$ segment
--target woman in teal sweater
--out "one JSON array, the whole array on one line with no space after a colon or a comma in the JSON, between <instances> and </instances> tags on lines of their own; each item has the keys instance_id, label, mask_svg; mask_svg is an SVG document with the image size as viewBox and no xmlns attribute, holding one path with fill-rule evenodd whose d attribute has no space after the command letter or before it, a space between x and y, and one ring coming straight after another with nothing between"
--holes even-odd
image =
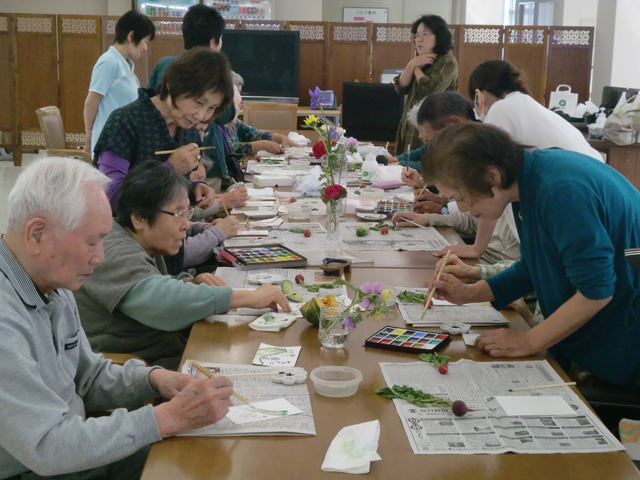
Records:
<instances>
[{"instance_id":1,"label":"woman in teal sweater","mask_svg":"<svg viewBox=\"0 0 640 480\"><path fill-rule=\"evenodd\" d=\"M508 204L512 203L521 242L521 259L502 273L474 284L464 284L448 273L434 283L437 298L459 303L492 301L498 310L532 290L536 292L545 321L524 334L503 328L482 334L475 343L494 357L525 357L548 349L566 369L571 360L601 378L614 384L640 387L640 275L625 260L624 249L640 246L640 193L620 174L609 166L578 153L560 150L544 150L526 151L498 127L465 122L445 130L431 140L423 175L446 195L456 201L461 210L467 210L479 218L498 219Z\"/></svg>"}]
</instances>

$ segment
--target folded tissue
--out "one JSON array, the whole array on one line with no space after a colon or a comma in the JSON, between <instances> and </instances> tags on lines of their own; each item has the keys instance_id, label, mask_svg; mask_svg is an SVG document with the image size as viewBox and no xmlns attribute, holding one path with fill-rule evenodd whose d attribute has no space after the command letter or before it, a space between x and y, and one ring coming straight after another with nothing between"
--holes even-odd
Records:
<instances>
[{"instance_id":1,"label":"folded tissue","mask_svg":"<svg viewBox=\"0 0 640 480\"><path fill-rule=\"evenodd\" d=\"M350 426L343 428L336 436L333 440L327 452L323 463L321 469L328 472L341 472L355 474L360 474L369 473L371 461L381 460L381 458L377 453L378 444L380 433L380 425L378 420L373 421Z\"/></svg>"}]
</instances>

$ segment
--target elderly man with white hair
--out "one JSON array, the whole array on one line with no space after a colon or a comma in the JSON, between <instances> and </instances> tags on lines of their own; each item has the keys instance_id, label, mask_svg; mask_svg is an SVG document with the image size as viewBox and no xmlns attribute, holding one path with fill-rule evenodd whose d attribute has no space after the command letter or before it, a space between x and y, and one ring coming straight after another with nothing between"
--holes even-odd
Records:
<instances>
[{"instance_id":1,"label":"elderly man with white hair","mask_svg":"<svg viewBox=\"0 0 640 480\"><path fill-rule=\"evenodd\" d=\"M150 444L176 434L213 423L224 417L231 402L232 382L223 376L202 380L159 368L148 368L139 360L130 360L123 366L115 366L101 355L93 353L82 329L72 291L78 289L104 257L102 241L112 228L111 209L104 190L109 179L88 164L72 159L50 158L34 163L21 174L9 196L7 231L0 240L0 421L0 479L35 479L52 476L57 479L134 479L139 477ZM87 418L86 411L115 409L109 417ZM159 395L170 400L155 407L141 403Z\"/></svg>"}]
</instances>

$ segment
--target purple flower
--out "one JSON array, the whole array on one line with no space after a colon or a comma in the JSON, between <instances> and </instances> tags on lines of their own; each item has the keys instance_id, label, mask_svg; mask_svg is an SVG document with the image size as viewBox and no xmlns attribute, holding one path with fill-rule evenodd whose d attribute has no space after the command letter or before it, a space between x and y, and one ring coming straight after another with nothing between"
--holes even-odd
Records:
<instances>
[{"instance_id":1,"label":"purple flower","mask_svg":"<svg viewBox=\"0 0 640 480\"><path fill-rule=\"evenodd\" d=\"M346 147L349 148L357 149L359 145L357 139L356 139L353 137L348 137L346 143Z\"/></svg>"},{"instance_id":2,"label":"purple flower","mask_svg":"<svg viewBox=\"0 0 640 480\"><path fill-rule=\"evenodd\" d=\"M373 287L371 283L370 282L366 282L360 286L360 290L367 295L373 293Z\"/></svg>"},{"instance_id":3,"label":"purple flower","mask_svg":"<svg viewBox=\"0 0 640 480\"><path fill-rule=\"evenodd\" d=\"M370 307L371 303L370 299L368 298L364 298L361 302L360 304L362 308L367 309Z\"/></svg>"},{"instance_id":4,"label":"purple flower","mask_svg":"<svg viewBox=\"0 0 640 480\"><path fill-rule=\"evenodd\" d=\"M384 285L382 283L378 282L376 282L373 286L373 292L377 294L381 293L384 289Z\"/></svg>"},{"instance_id":5,"label":"purple flower","mask_svg":"<svg viewBox=\"0 0 640 480\"><path fill-rule=\"evenodd\" d=\"M310 98L311 96L310 103L310 109L314 110L318 108L318 103L322 103L320 98L321 94L320 90L318 86L315 86L315 91L309 90Z\"/></svg>"},{"instance_id":6,"label":"purple flower","mask_svg":"<svg viewBox=\"0 0 640 480\"><path fill-rule=\"evenodd\" d=\"M337 132L337 126L333 125L335 126L330 126L330 138L333 140L339 140L340 138Z\"/></svg>"},{"instance_id":7,"label":"purple flower","mask_svg":"<svg viewBox=\"0 0 640 480\"><path fill-rule=\"evenodd\" d=\"M355 326L353 322L353 318L351 317L346 317L341 323L342 326L350 330L354 330L355 328Z\"/></svg>"}]
</instances>

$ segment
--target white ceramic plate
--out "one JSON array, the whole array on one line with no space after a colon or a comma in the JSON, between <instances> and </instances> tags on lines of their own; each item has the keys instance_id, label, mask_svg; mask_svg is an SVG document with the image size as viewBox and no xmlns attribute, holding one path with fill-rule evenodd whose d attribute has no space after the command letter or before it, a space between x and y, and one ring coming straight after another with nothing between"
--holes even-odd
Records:
<instances>
[{"instance_id":1,"label":"white ceramic plate","mask_svg":"<svg viewBox=\"0 0 640 480\"><path fill-rule=\"evenodd\" d=\"M375 202L370 202L362 201L364 202L359 202L355 205L355 209L356 211L365 212L373 212L375 211L377 207L377 203Z\"/></svg>"},{"instance_id":2,"label":"white ceramic plate","mask_svg":"<svg viewBox=\"0 0 640 480\"><path fill-rule=\"evenodd\" d=\"M252 273L247 275L247 280L252 284L278 284L282 283L286 278L282 275L271 273Z\"/></svg>"},{"instance_id":3,"label":"white ceramic plate","mask_svg":"<svg viewBox=\"0 0 640 480\"><path fill-rule=\"evenodd\" d=\"M388 217L384 214L372 213L356 213L357 217L365 220L369 220L374 221L386 219Z\"/></svg>"},{"instance_id":4,"label":"white ceramic plate","mask_svg":"<svg viewBox=\"0 0 640 480\"><path fill-rule=\"evenodd\" d=\"M277 212L274 208L273 210L266 210L250 211L242 212L249 218L269 218L277 216Z\"/></svg>"}]
</instances>

